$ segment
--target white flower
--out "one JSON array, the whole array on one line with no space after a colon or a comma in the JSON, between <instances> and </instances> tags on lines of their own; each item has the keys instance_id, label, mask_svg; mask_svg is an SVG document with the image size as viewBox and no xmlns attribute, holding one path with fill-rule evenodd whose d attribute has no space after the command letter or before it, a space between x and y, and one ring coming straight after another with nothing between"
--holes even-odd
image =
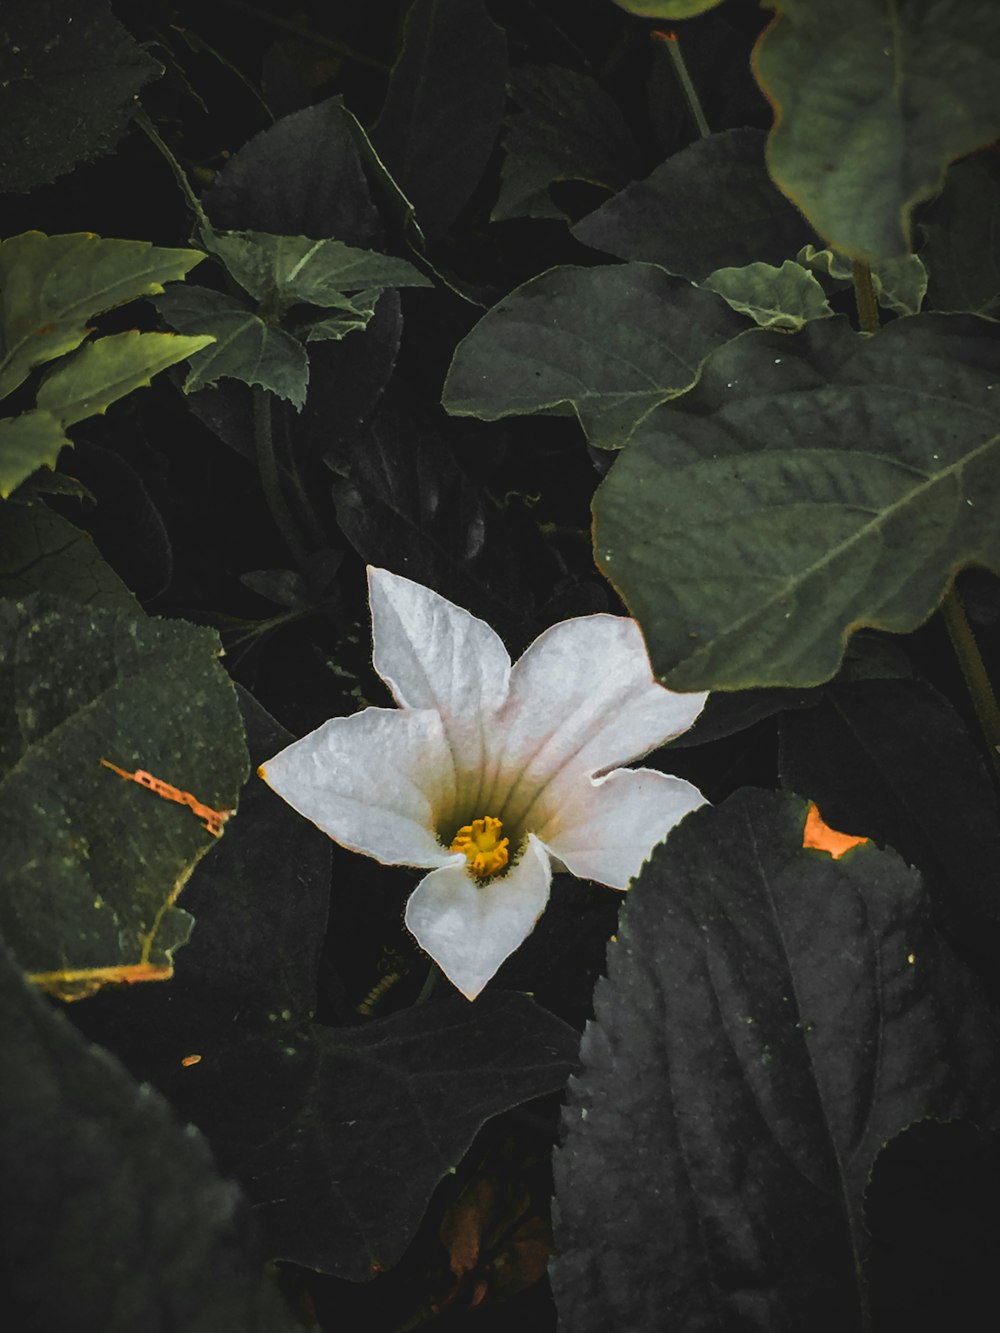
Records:
<instances>
[{"instance_id":1,"label":"white flower","mask_svg":"<svg viewBox=\"0 0 1000 1333\"><path fill-rule=\"evenodd\" d=\"M533 928L547 903L553 867L624 890L658 842L705 798L689 782L652 770L620 767L689 729L704 705L706 694L675 694L655 682L639 627L632 619L599 614L564 621L541 634L513 667L499 636L487 624L416 582L369 567L374 666L399 704L396 709L370 707L352 716L333 718L262 766L259 773L281 797L340 844L385 862L429 869L408 900L405 917L409 930L459 990L472 1000Z\"/></svg>"}]
</instances>

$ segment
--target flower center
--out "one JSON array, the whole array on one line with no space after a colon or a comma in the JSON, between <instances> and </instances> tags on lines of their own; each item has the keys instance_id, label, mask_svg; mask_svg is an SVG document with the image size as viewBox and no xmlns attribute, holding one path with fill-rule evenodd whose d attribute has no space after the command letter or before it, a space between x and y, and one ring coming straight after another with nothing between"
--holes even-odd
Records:
<instances>
[{"instance_id":1,"label":"flower center","mask_svg":"<svg viewBox=\"0 0 1000 1333\"><path fill-rule=\"evenodd\" d=\"M503 826L500 820L489 815L459 828L449 848L453 852L461 851L465 854L470 871L477 876L486 877L496 874L505 868L509 859L508 851L509 839L501 836Z\"/></svg>"}]
</instances>

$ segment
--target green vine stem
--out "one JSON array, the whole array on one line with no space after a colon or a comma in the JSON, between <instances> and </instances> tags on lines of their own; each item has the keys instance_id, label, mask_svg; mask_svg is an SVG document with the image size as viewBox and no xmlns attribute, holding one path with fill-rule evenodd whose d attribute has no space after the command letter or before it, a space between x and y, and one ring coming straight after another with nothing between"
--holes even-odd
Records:
<instances>
[{"instance_id":1,"label":"green vine stem","mask_svg":"<svg viewBox=\"0 0 1000 1333\"><path fill-rule=\"evenodd\" d=\"M271 407L267 390L255 385L252 389L253 425L256 458L261 485L269 508L276 525L300 569L306 568L308 552L300 536L284 494L273 441Z\"/></svg>"},{"instance_id":2,"label":"green vine stem","mask_svg":"<svg viewBox=\"0 0 1000 1333\"><path fill-rule=\"evenodd\" d=\"M665 47L670 58L674 72L701 137L706 138L712 134L704 113L697 91L691 78L680 45L677 33L663 30L654 30L651 36Z\"/></svg>"},{"instance_id":3,"label":"green vine stem","mask_svg":"<svg viewBox=\"0 0 1000 1333\"><path fill-rule=\"evenodd\" d=\"M954 586L945 594L940 610L973 705L980 728L986 740L995 776L1000 783L1000 712L993 689L958 590ZM852 267L856 305L861 329L868 333L876 333L881 325L869 264L854 260Z\"/></svg>"}]
</instances>

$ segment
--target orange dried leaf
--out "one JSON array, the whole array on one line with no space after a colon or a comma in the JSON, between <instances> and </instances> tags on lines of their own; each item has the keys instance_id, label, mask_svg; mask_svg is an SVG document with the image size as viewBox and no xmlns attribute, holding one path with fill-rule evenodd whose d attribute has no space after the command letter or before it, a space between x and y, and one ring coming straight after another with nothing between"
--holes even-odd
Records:
<instances>
[{"instance_id":1,"label":"orange dried leaf","mask_svg":"<svg viewBox=\"0 0 1000 1333\"><path fill-rule=\"evenodd\" d=\"M868 838L844 834L829 827L822 819L815 803L811 802L805 823L802 846L828 852L834 859L838 859L853 847L867 842Z\"/></svg>"}]
</instances>

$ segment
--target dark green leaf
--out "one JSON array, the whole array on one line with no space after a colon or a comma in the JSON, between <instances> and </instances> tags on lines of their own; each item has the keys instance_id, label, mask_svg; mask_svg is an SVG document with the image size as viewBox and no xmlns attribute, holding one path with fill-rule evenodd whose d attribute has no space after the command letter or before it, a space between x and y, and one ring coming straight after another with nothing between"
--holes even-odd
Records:
<instances>
[{"instance_id":1,"label":"dark green leaf","mask_svg":"<svg viewBox=\"0 0 1000 1333\"><path fill-rule=\"evenodd\" d=\"M847 1333L865 1328L860 1274L866 1243L862 1209L869 1171L884 1141L919 1117L989 1114L997 1099L996 1078L989 1074L994 1022L932 926L919 878L894 856L864 845L836 862L825 853L802 850L806 804L786 795L744 790L724 804L691 814L655 853L631 889L581 1050L584 1072L570 1084L566 1141L555 1162L558 1254L552 1278L561 1318L577 1332L665 1327L710 1332L743 1328Z\"/></svg>"},{"instance_id":2,"label":"dark green leaf","mask_svg":"<svg viewBox=\"0 0 1000 1333\"><path fill-rule=\"evenodd\" d=\"M511 117L504 139L505 156L501 170L501 192L491 215L493 222L517 217L564 218L568 215L552 200L548 186L556 182L585 181L614 192L638 172L639 153L620 108L592 77L556 66L523 66L510 73L510 96L523 110Z\"/></svg>"},{"instance_id":3,"label":"dark green leaf","mask_svg":"<svg viewBox=\"0 0 1000 1333\"><path fill-rule=\"evenodd\" d=\"M996 315L1000 300L1000 246L996 243L1000 229L1000 172L989 157L984 155L954 164L949 170L941 196L932 203L922 217L921 226L925 239L920 254L929 270L928 303L933 309Z\"/></svg>"},{"instance_id":4,"label":"dark green leaf","mask_svg":"<svg viewBox=\"0 0 1000 1333\"><path fill-rule=\"evenodd\" d=\"M722 348L707 362L696 390L648 416L595 497L595 549L602 566L642 625L657 673L680 690L815 685L835 674L851 631L865 625L898 633L911 631L932 613L957 570L970 563L1000 568L997 403L1000 399L1000 326L974 317L925 314L895 321L871 339L853 332L843 319L813 321L794 337L756 330Z\"/></svg>"},{"instance_id":5,"label":"dark green leaf","mask_svg":"<svg viewBox=\"0 0 1000 1333\"><path fill-rule=\"evenodd\" d=\"M407 13L401 50L391 73L384 105L370 133L371 141L405 195L411 200L423 231L431 241L446 233L478 183L492 152L504 107L507 64L505 33L491 21L482 0L416 0Z\"/></svg>"},{"instance_id":6,"label":"dark green leaf","mask_svg":"<svg viewBox=\"0 0 1000 1333\"><path fill-rule=\"evenodd\" d=\"M173 950L186 939L192 921L173 903L195 863L216 844L201 812L115 773L102 759L130 774L141 770L214 811L233 811L246 770L246 752L233 689L218 660L221 648L213 632L179 622L148 620L131 611L88 609L60 598L38 596L0 604L0 699L0 826L3 830L1 925L22 967L38 982L65 996L89 992L107 980L169 977Z\"/></svg>"},{"instance_id":7,"label":"dark green leaf","mask_svg":"<svg viewBox=\"0 0 1000 1333\"><path fill-rule=\"evenodd\" d=\"M622 259L649 261L696 282L718 268L744 266L757 260L779 266L814 237L798 210L783 197L768 177L764 159L765 136L762 131L746 128L727 130L698 141L669 158L645 180L630 185L573 227L573 235L581 242Z\"/></svg>"},{"instance_id":8,"label":"dark green leaf","mask_svg":"<svg viewBox=\"0 0 1000 1333\"><path fill-rule=\"evenodd\" d=\"M0 1085L0 1169L5 1184L0 1198L0 1231L4 1238L1 1270L6 1304L24 1333L70 1327L114 1333L173 1328L193 1333L291 1333L294 1328L272 1276L264 1272L248 1207L236 1186L220 1178L207 1145L197 1132L178 1122L165 1101L147 1085L136 1085L115 1058L81 1038L64 1016L25 985L9 952L0 944L0 1063L15 1074Z\"/></svg>"},{"instance_id":9,"label":"dark green leaf","mask_svg":"<svg viewBox=\"0 0 1000 1333\"><path fill-rule=\"evenodd\" d=\"M162 67L136 44L111 13L105 0L75 0L70 11L63 0L5 0L2 39L0 46L0 173L5 191L24 193L69 171L79 162L92 160L112 151L127 128L139 89L162 73Z\"/></svg>"},{"instance_id":10,"label":"dark green leaf","mask_svg":"<svg viewBox=\"0 0 1000 1333\"><path fill-rule=\"evenodd\" d=\"M89 332L87 321L96 315L141 296L161 294L165 282L179 280L205 256L199 250L165 249L144 242L100 238L90 233L47 236L39 232L28 232L0 242L0 399L22 383L32 368L76 349Z\"/></svg>"},{"instance_id":11,"label":"dark green leaf","mask_svg":"<svg viewBox=\"0 0 1000 1333\"><path fill-rule=\"evenodd\" d=\"M592 269L569 266L552 269L515 289L482 318L456 349L441 398L448 412L492 421L509 415L533 413L576 414L590 441L601 448L621 448L639 422L656 406L688 390L696 381L703 361L715 347L737 336L747 325L719 298L672 277L654 265L638 263Z\"/></svg>"},{"instance_id":12,"label":"dark green leaf","mask_svg":"<svg viewBox=\"0 0 1000 1333\"><path fill-rule=\"evenodd\" d=\"M14 417L0 419L0 498L5 499L25 480L41 466L54 467L62 448L72 443L66 435L58 416L51 411L33 410Z\"/></svg>"},{"instance_id":13,"label":"dark green leaf","mask_svg":"<svg viewBox=\"0 0 1000 1333\"><path fill-rule=\"evenodd\" d=\"M0 504L0 597L26 597L34 592L55 594L90 607L139 611L131 592L102 557L90 536L54 512L40 501Z\"/></svg>"},{"instance_id":14,"label":"dark green leaf","mask_svg":"<svg viewBox=\"0 0 1000 1333\"><path fill-rule=\"evenodd\" d=\"M920 257L910 254L902 257L879 260L870 266L872 286L879 305L896 313L905 315L918 313L927 293L928 277L926 269ZM853 265L848 258L829 249L818 249L810 243L797 255L798 263L829 278L828 289L833 290L853 289Z\"/></svg>"},{"instance_id":15,"label":"dark green leaf","mask_svg":"<svg viewBox=\"0 0 1000 1333\"><path fill-rule=\"evenodd\" d=\"M910 215L914 205L940 188L947 163L993 140L1000 131L1000 105L996 93L1000 72L1000 7L977 0L914 0L900 8L894 0L843 0L834 7L819 0L782 0L781 8L755 49L755 72L777 115L766 154L772 178L835 249L868 261L905 254L910 248Z\"/></svg>"},{"instance_id":16,"label":"dark green leaf","mask_svg":"<svg viewBox=\"0 0 1000 1333\"><path fill-rule=\"evenodd\" d=\"M155 299L158 312L177 331L213 335L215 342L191 358L191 368L184 384L184 393L193 393L226 377L264 388L291 402L299 410L305 402L309 373L309 362L305 349L299 340L276 325L265 321L239 299L203 287L188 286L172 290Z\"/></svg>"}]
</instances>

